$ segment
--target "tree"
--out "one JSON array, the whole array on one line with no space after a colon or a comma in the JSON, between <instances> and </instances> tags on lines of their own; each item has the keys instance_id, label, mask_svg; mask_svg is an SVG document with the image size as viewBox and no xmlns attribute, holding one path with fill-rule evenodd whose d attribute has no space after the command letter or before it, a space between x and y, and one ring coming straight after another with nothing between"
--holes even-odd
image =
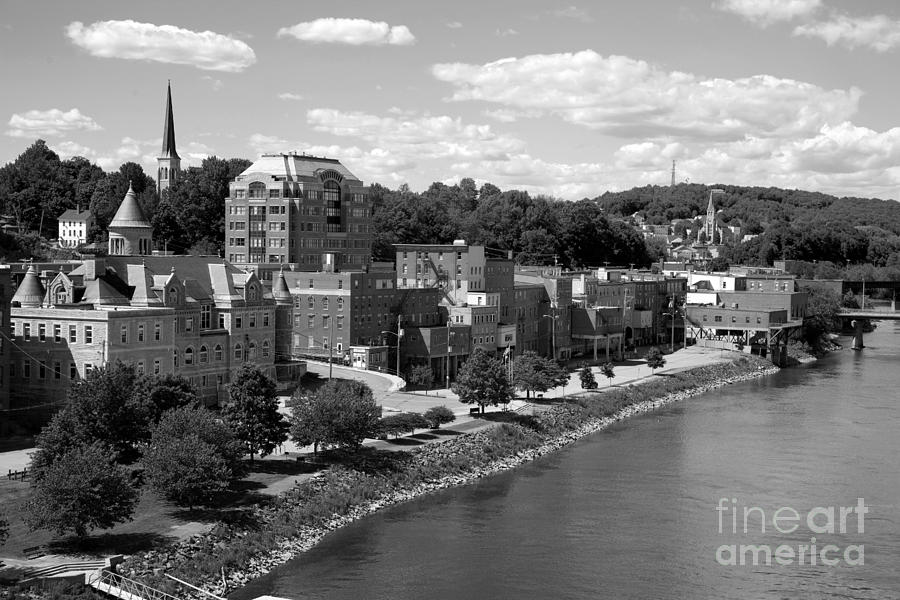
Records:
<instances>
[{"instance_id":1,"label":"tree","mask_svg":"<svg viewBox=\"0 0 900 600\"><path fill-rule=\"evenodd\" d=\"M235 433L238 439L244 443L252 461L258 452L262 457L271 453L276 447L287 439L288 425L280 412L275 383L261 369L249 364L244 364L235 375L232 382L228 387L229 399L222 408L222 414L225 421Z\"/></svg>"},{"instance_id":2,"label":"tree","mask_svg":"<svg viewBox=\"0 0 900 600\"><path fill-rule=\"evenodd\" d=\"M165 412L175 409L199 405L199 400L196 389L187 378L172 374L144 378L136 391L144 406L144 414L149 425L157 423Z\"/></svg>"},{"instance_id":3,"label":"tree","mask_svg":"<svg viewBox=\"0 0 900 600\"><path fill-rule=\"evenodd\" d=\"M610 386L612 380L615 376L613 363L607 362L601 366L601 373L607 378Z\"/></svg>"},{"instance_id":4,"label":"tree","mask_svg":"<svg viewBox=\"0 0 900 600\"><path fill-rule=\"evenodd\" d=\"M413 365L410 370L407 376L407 381L418 388L420 386L425 387L427 396L427 390L430 389L434 379L433 371L429 365Z\"/></svg>"},{"instance_id":5,"label":"tree","mask_svg":"<svg viewBox=\"0 0 900 600\"><path fill-rule=\"evenodd\" d=\"M462 403L478 405L483 413L486 405L507 404L513 397L513 389L507 377L506 369L500 360L478 347L470 356L458 373L456 381L451 388L458 395Z\"/></svg>"},{"instance_id":6,"label":"tree","mask_svg":"<svg viewBox=\"0 0 900 600\"><path fill-rule=\"evenodd\" d=\"M525 351L513 360L513 383L516 388L526 391L527 399L532 391L539 392L545 392L552 388L564 385L569 381L569 375L555 360L543 357L532 351Z\"/></svg>"},{"instance_id":7,"label":"tree","mask_svg":"<svg viewBox=\"0 0 900 600\"><path fill-rule=\"evenodd\" d=\"M0 547L4 544L8 536L9 523L0 515Z\"/></svg>"},{"instance_id":8,"label":"tree","mask_svg":"<svg viewBox=\"0 0 900 600\"><path fill-rule=\"evenodd\" d=\"M421 415L417 413L401 413L381 418L377 425L378 431L385 435L393 435L399 437L404 434L413 432L416 428L425 428L430 426L430 422Z\"/></svg>"},{"instance_id":9,"label":"tree","mask_svg":"<svg viewBox=\"0 0 900 600\"><path fill-rule=\"evenodd\" d=\"M654 373L656 369L663 367L667 363L661 351L658 347L652 347L647 352L645 356L648 365Z\"/></svg>"},{"instance_id":10,"label":"tree","mask_svg":"<svg viewBox=\"0 0 900 600\"><path fill-rule=\"evenodd\" d=\"M828 289L813 287L804 287L808 295L806 317L803 322L802 333L805 340L814 350L820 347L822 336L840 328L840 319L839 314L842 303L842 297L836 293ZM851 300L855 303L855 298Z\"/></svg>"},{"instance_id":11,"label":"tree","mask_svg":"<svg viewBox=\"0 0 900 600\"><path fill-rule=\"evenodd\" d=\"M25 505L27 525L33 530L42 529L54 531L59 536L70 530L79 536L85 536L89 530L97 528L106 529L131 519L138 496L138 491L132 484L130 476L124 468L115 464L106 447L98 443L77 447L62 455L48 468L42 477L32 482L32 496Z\"/></svg>"},{"instance_id":12,"label":"tree","mask_svg":"<svg viewBox=\"0 0 900 600\"><path fill-rule=\"evenodd\" d=\"M586 365L580 370L579 375L582 389L589 390L596 389L598 386L593 373L590 366Z\"/></svg>"},{"instance_id":13,"label":"tree","mask_svg":"<svg viewBox=\"0 0 900 600\"><path fill-rule=\"evenodd\" d=\"M142 459L150 485L168 499L191 508L213 497L215 493L225 490L233 479L242 472L241 465L243 447L229 428L205 408L180 407L167 411L153 428L149 444Z\"/></svg>"},{"instance_id":14,"label":"tree","mask_svg":"<svg viewBox=\"0 0 900 600\"><path fill-rule=\"evenodd\" d=\"M438 406L428 409L423 415L433 429L438 429L440 425L450 423L456 420L454 413L450 409L445 406Z\"/></svg>"},{"instance_id":15,"label":"tree","mask_svg":"<svg viewBox=\"0 0 900 600\"><path fill-rule=\"evenodd\" d=\"M314 393L307 396L297 395L292 399L291 435L295 442L302 445L314 444L314 454L320 445L325 447L334 446L356 449L360 446L365 438L373 436L376 432L381 410L375 403L371 390L365 383L354 380L338 380L334 379L329 381Z\"/></svg>"}]
</instances>

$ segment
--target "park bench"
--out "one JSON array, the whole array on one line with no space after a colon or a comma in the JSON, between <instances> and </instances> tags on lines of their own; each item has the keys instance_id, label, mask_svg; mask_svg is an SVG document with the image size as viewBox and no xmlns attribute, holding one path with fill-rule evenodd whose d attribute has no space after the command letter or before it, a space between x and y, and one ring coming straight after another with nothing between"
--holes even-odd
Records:
<instances>
[{"instance_id":1,"label":"park bench","mask_svg":"<svg viewBox=\"0 0 900 600\"><path fill-rule=\"evenodd\" d=\"M480 413L480 409L479 407L469 408L469 414L472 415L477 415Z\"/></svg>"},{"instance_id":2,"label":"park bench","mask_svg":"<svg viewBox=\"0 0 900 600\"><path fill-rule=\"evenodd\" d=\"M47 553L47 547L44 545L32 546L34 547L23 548L23 553L26 559L30 560L45 556Z\"/></svg>"}]
</instances>

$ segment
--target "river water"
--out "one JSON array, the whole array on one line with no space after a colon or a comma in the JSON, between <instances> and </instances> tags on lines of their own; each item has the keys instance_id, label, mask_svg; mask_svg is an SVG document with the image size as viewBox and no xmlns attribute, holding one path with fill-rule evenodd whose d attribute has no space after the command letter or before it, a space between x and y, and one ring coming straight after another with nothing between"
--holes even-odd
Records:
<instances>
[{"instance_id":1,"label":"river water","mask_svg":"<svg viewBox=\"0 0 900 600\"><path fill-rule=\"evenodd\" d=\"M868 336L864 352L839 351L810 366L786 370L764 379L732 385L625 422L530 464L465 487L440 492L378 513L327 536L318 546L231 596L241 600L268 594L291 599L410 599L759 598L900 598L900 322L883 322ZM764 551L740 553L740 545L792 548L793 558L783 549L766 566ZM827 531L828 512L807 518L814 507L834 508L834 534ZM840 507L857 507L861 497L867 510L845 511L845 532L840 532ZM817 564L811 565L809 548L815 536ZM747 534L743 529L744 508L749 510ZM782 507L777 524L784 534L776 530L773 515ZM765 513L765 534L761 529L759 514Z\"/></svg>"}]
</instances>

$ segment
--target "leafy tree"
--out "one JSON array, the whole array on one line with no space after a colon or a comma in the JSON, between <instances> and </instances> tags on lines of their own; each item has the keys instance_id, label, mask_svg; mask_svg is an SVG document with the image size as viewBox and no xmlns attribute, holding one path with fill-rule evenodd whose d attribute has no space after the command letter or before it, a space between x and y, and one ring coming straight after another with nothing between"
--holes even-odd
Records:
<instances>
[{"instance_id":1,"label":"leafy tree","mask_svg":"<svg viewBox=\"0 0 900 600\"><path fill-rule=\"evenodd\" d=\"M381 418L377 425L378 430L384 435L392 435L399 437L404 434L413 432L416 428L425 428L430 426L430 422L424 417L417 413L402 413Z\"/></svg>"},{"instance_id":2,"label":"leafy tree","mask_svg":"<svg viewBox=\"0 0 900 600\"><path fill-rule=\"evenodd\" d=\"M313 444L315 453L320 444L325 447L336 446L354 449L359 447L365 438L373 436L377 430L380 408L375 403L371 390L365 383L354 380L338 380L334 379L329 381L314 393L307 396L298 395L292 400L291 433L292 437L298 444L305 445Z\"/></svg>"},{"instance_id":3,"label":"leafy tree","mask_svg":"<svg viewBox=\"0 0 900 600\"><path fill-rule=\"evenodd\" d=\"M433 383L434 377L433 371L429 365L413 365L408 373L407 378L408 382L417 387L423 387L426 389L426 393Z\"/></svg>"},{"instance_id":4,"label":"leafy tree","mask_svg":"<svg viewBox=\"0 0 900 600\"><path fill-rule=\"evenodd\" d=\"M458 395L462 403L478 405L483 413L486 405L508 404L513 397L513 389L507 377L506 369L500 360L479 347L470 356L458 373L456 381L451 388Z\"/></svg>"},{"instance_id":5,"label":"leafy tree","mask_svg":"<svg viewBox=\"0 0 900 600\"><path fill-rule=\"evenodd\" d=\"M456 420L454 413L450 409L445 406L436 406L427 410L423 415L433 429L438 429L440 425L450 423Z\"/></svg>"},{"instance_id":6,"label":"leafy tree","mask_svg":"<svg viewBox=\"0 0 900 600\"><path fill-rule=\"evenodd\" d=\"M258 367L245 363L237 372L228 388L229 399L222 408L222 414L225 421L245 445L252 461L258 452L262 457L271 453L276 447L287 439L288 425L280 412L275 383Z\"/></svg>"},{"instance_id":7,"label":"leafy tree","mask_svg":"<svg viewBox=\"0 0 900 600\"><path fill-rule=\"evenodd\" d=\"M35 441L36 449L31 455L30 469L34 474L35 479L41 478L48 468L62 456L74 449L98 441L93 439L81 428L75 412L70 404L56 413L38 435Z\"/></svg>"},{"instance_id":8,"label":"leafy tree","mask_svg":"<svg viewBox=\"0 0 900 600\"><path fill-rule=\"evenodd\" d=\"M197 406L200 402L195 388L187 378L172 374L166 374L161 376L149 377L144 377L140 383L136 393L143 404L144 417L150 425L157 423L165 412L175 409L192 406Z\"/></svg>"},{"instance_id":9,"label":"leafy tree","mask_svg":"<svg viewBox=\"0 0 900 600\"><path fill-rule=\"evenodd\" d=\"M598 385L590 366L586 365L580 370L579 375L582 389L587 390L597 389Z\"/></svg>"},{"instance_id":10,"label":"leafy tree","mask_svg":"<svg viewBox=\"0 0 900 600\"><path fill-rule=\"evenodd\" d=\"M814 350L820 347L823 336L830 332L839 331L841 325L839 315L843 301L840 295L830 290L814 287L804 287L803 290L807 292L808 296L806 317L803 322L802 329L802 334L805 340ZM855 303L855 298L851 301Z\"/></svg>"},{"instance_id":11,"label":"leafy tree","mask_svg":"<svg viewBox=\"0 0 900 600\"><path fill-rule=\"evenodd\" d=\"M542 357L533 351L525 351L513 360L513 383L517 389L526 390L526 397L530 398L531 391L540 392L545 392L553 388L566 384L569 380L569 374L555 360Z\"/></svg>"},{"instance_id":12,"label":"leafy tree","mask_svg":"<svg viewBox=\"0 0 900 600\"><path fill-rule=\"evenodd\" d=\"M206 409L182 407L167 411L153 428L149 445L142 459L150 485L171 501L191 507L211 499L215 493L225 490L233 479L242 472L241 465L243 447L229 428Z\"/></svg>"},{"instance_id":13,"label":"leafy tree","mask_svg":"<svg viewBox=\"0 0 900 600\"><path fill-rule=\"evenodd\" d=\"M54 531L59 536L70 530L82 538L89 530L97 528L106 529L131 519L139 493L132 484L129 474L123 467L116 465L107 448L98 443L88 445L76 447L59 457L46 471L42 477L32 482L32 496L25 505L27 525L33 530L42 529Z\"/></svg>"},{"instance_id":14,"label":"leafy tree","mask_svg":"<svg viewBox=\"0 0 900 600\"><path fill-rule=\"evenodd\" d=\"M647 352L645 356L648 365L654 373L656 369L663 367L666 363L666 360L658 347L651 347Z\"/></svg>"},{"instance_id":15,"label":"leafy tree","mask_svg":"<svg viewBox=\"0 0 900 600\"><path fill-rule=\"evenodd\" d=\"M612 380L615 376L613 363L607 362L601 366L601 373L607 378L610 386Z\"/></svg>"},{"instance_id":16,"label":"leafy tree","mask_svg":"<svg viewBox=\"0 0 900 600\"><path fill-rule=\"evenodd\" d=\"M5 542L8 537L9 524L7 520L0 516L0 546L2 546Z\"/></svg>"}]
</instances>

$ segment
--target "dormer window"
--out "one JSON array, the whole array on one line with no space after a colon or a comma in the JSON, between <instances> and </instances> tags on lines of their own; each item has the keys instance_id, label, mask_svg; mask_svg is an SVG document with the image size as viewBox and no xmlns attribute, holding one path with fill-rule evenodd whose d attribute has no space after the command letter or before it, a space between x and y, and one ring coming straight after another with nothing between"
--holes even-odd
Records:
<instances>
[{"instance_id":1,"label":"dormer window","mask_svg":"<svg viewBox=\"0 0 900 600\"><path fill-rule=\"evenodd\" d=\"M178 303L178 292L177 288L173 287L168 289L168 303L173 305Z\"/></svg>"}]
</instances>

